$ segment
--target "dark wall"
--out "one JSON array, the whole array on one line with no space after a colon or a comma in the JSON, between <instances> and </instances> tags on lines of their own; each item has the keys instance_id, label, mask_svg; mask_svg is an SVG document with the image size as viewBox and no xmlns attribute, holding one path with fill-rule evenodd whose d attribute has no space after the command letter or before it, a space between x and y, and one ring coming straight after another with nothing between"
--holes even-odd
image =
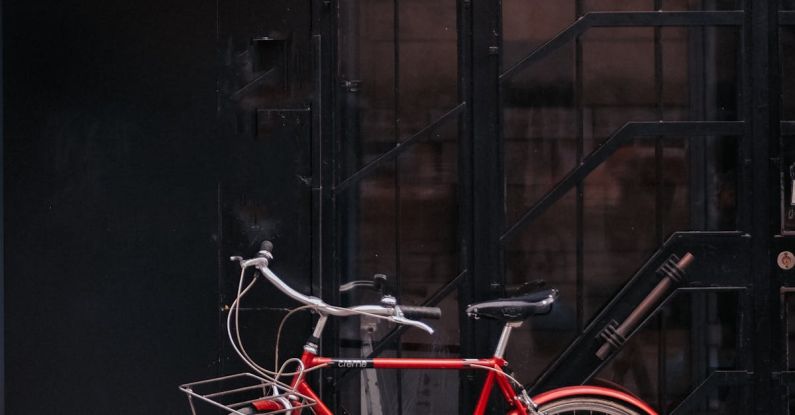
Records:
<instances>
[{"instance_id":1,"label":"dark wall","mask_svg":"<svg viewBox=\"0 0 795 415\"><path fill-rule=\"evenodd\" d=\"M217 259L215 237L217 226L215 113L216 109L216 1L31 1L11 0L3 3L4 103L6 381L6 413L117 413L121 414L188 413L176 385L214 374L217 368Z\"/></svg>"}]
</instances>

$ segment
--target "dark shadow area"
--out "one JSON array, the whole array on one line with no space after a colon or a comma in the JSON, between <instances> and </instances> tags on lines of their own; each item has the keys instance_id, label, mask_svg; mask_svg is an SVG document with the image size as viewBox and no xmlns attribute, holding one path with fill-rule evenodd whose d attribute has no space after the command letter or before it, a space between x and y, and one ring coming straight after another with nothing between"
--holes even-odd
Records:
<instances>
[{"instance_id":1,"label":"dark shadow area","mask_svg":"<svg viewBox=\"0 0 795 415\"><path fill-rule=\"evenodd\" d=\"M218 366L217 294L217 145L214 134L216 107L216 2L14 1L4 2L4 139L6 374L7 413L123 413L127 414L184 413L188 410L176 385L215 374Z\"/></svg>"}]
</instances>

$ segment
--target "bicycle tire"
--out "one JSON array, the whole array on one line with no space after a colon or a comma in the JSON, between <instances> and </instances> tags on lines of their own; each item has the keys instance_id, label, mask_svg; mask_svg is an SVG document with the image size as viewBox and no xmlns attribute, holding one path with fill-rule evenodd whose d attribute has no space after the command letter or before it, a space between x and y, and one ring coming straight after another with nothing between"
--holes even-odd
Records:
<instances>
[{"instance_id":1,"label":"bicycle tire","mask_svg":"<svg viewBox=\"0 0 795 415\"><path fill-rule=\"evenodd\" d=\"M608 399L595 397L572 397L558 400L547 403L541 406L537 412L541 415L640 415L644 413L635 408L624 403Z\"/></svg>"}]
</instances>

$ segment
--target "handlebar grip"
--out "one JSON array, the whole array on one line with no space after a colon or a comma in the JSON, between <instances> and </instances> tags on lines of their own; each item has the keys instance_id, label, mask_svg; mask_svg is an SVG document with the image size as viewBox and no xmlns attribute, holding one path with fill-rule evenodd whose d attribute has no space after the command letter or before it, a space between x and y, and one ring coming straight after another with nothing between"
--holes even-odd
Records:
<instances>
[{"instance_id":1,"label":"handlebar grip","mask_svg":"<svg viewBox=\"0 0 795 415\"><path fill-rule=\"evenodd\" d=\"M266 240L261 243L260 248L260 252L265 251L272 254L273 248L274 247L272 242L267 240Z\"/></svg>"},{"instance_id":2,"label":"handlebar grip","mask_svg":"<svg viewBox=\"0 0 795 415\"><path fill-rule=\"evenodd\" d=\"M400 308L401 311L406 318L413 319L440 319L442 314L441 309L437 307L409 306L405 306L401 305Z\"/></svg>"}]
</instances>

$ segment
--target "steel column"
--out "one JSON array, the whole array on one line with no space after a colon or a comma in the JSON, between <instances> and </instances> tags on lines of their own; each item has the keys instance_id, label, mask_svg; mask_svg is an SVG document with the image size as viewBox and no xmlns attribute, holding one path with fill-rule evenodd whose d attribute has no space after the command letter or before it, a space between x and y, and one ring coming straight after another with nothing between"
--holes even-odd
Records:
<instances>
[{"instance_id":1,"label":"steel column","mask_svg":"<svg viewBox=\"0 0 795 415\"><path fill-rule=\"evenodd\" d=\"M753 279L754 325L754 377L753 381L754 403L753 412L773 414L776 406L769 398L776 394L776 386L772 380L772 346L773 321L777 318L778 288L771 278L770 243L773 229L771 221L771 169L770 158L772 141L770 135L775 130L771 128L770 74L775 68L771 66L771 51L773 39L777 48L777 36L771 28L776 16L776 9L772 0L755 1L745 1L747 16L746 68L750 69L750 105L746 106L746 118L749 124L743 149L751 170L751 186L741 199L741 203L749 203L747 227L752 236L751 247L751 274Z\"/></svg>"},{"instance_id":2,"label":"steel column","mask_svg":"<svg viewBox=\"0 0 795 415\"><path fill-rule=\"evenodd\" d=\"M503 273L498 232L503 226L503 166L500 121L500 89L499 78L501 63L501 2L493 0L472 0L472 29L471 52L472 97L471 103L472 125L472 204L472 248L474 253L471 264L470 285L472 300L481 302L496 293L503 284ZM475 352L477 357L490 352L490 340L496 336L496 327L488 326L482 322L475 324L468 320L473 336L467 340L473 343L468 350ZM475 393L467 393L463 413L473 406L470 398ZM468 380L473 391L477 387Z\"/></svg>"},{"instance_id":3,"label":"steel column","mask_svg":"<svg viewBox=\"0 0 795 415\"><path fill-rule=\"evenodd\" d=\"M338 270L340 266L337 253L337 228L336 201L332 190L338 170L335 150L335 137L340 136L336 127L335 81L338 73L331 68L336 68L336 33L337 19L334 5L324 0L312 0L312 32L315 58L313 63L314 95L312 102L313 121L312 126L312 198L313 275L313 288L318 296L333 304L338 304L339 297L338 288L340 284ZM331 408L339 409L337 395L333 389L329 392L328 387L333 379L329 370L322 370L318 376L317 391ZM338 322L331 320L320 348L324 353L337 355L339 348Z\"/></svg>"}]
</instances>

